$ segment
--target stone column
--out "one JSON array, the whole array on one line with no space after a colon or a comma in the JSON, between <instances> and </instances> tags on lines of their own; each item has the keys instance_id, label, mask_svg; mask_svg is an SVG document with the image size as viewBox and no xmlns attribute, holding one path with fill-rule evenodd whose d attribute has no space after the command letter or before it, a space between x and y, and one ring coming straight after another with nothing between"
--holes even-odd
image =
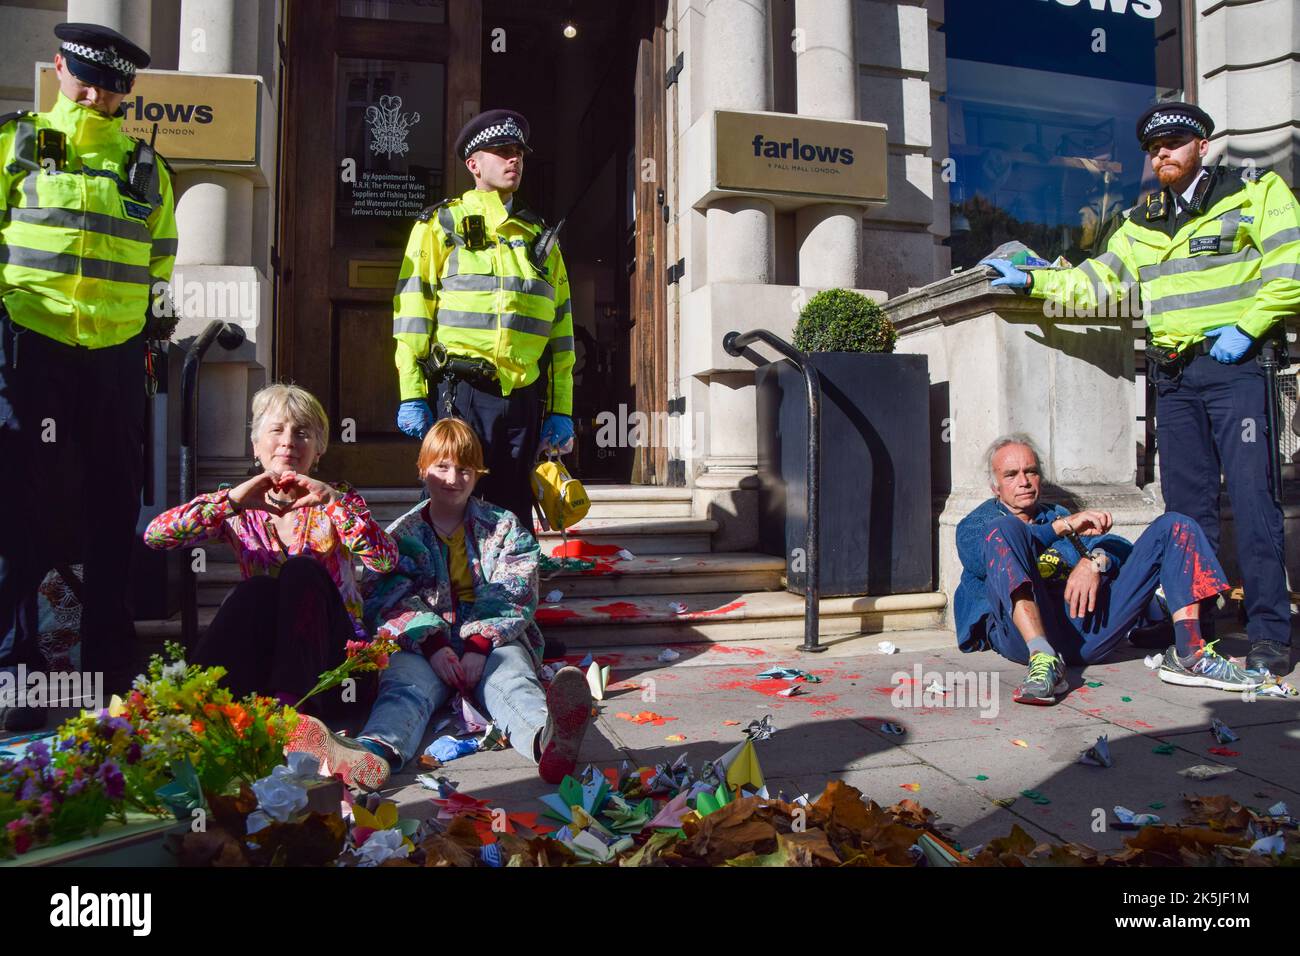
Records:
<instances>
[{"instance_id":1,"label":"stone column","mask_svg":"<svg viewBox=\"0 0 1300 956\"><path fill-rule=\"evenodd\" d=\"M182 341L200 332L213 318L238 323L244 328L250 344L232 354L213 348L204 371L200 410L205 426L200 434L200 455L241 459L248 451L247 428L250 383L260 380L261 365L255 356L268 363L267 348L270 338L269 310L262 307L269 298L269 284L255 264L254 231L254 181L241 173L191 167L177 175L177 217L179 240L173 291L183 318L176 337ZM199 73L251 73L256 71L258 4L240 4L232 0L181 0L178 70Z\"/></svg>"},{"instance_id":2,"label":"stone column","mask_svg":"<svg viewBox=\"0 0 1300 956\"><path fill-rule=\"evenodd\" d=\"M147 52L151 51L151 34L152 0L67 0L67 22L94 23L111 28L122 34Z\"/></svg>"},{"instance_id":3,"label":"stone column","mask_svg":"<svg viewBox=\"0 0 1300 956\"><path fill-rule=\"evenodd\" d=\"M841 120L857 120L857 80L853 4L842 0L796 0L796 37L797 112L801 115ZM796 217L796 239L799 261L799 284L804 287L824 288L828 287L857 288L861 283L862 209L848 204L818 204L800 209Z\"/></svg>"},{"instance_id":4,"label":"stone column","mask_svg":"<svg viewBox=\"0 0 1300 956\"><path fill-rule=\"evenodd\" d=\"M1066 318L1040 300L991 287L983 270L969 270L886 302L883 308L899 329L898 351L928 355L931 381L931 477L938 528L938 577L950 606L962 571L956 549L956 524L992 494L982 455L1000 434L1027 433L1041 449L1048 487L1044 497L1076 510L1087 506L1112 512L1116 532L1133 541L1164 508L1136 486L1134 453L1136 430L1130 318Z\"/></svg>"},{"instance_id":5,"label":"stone column","mask_svg":"<svg viewBox=\"0 0 1300 956\"><path fill-rule=\"evenodd\" d=\"M713 545L719 549L745 549L756 545L757 483L757 452L753 371L721 371L715 368L696 374L704 388L690 390L689 395L702 400L708 423L703 436L706 445L693 480L695 514L720 521ZM704 5L703 49L696 56L686 53L691 65L704 75L694 78L706 88L708 109L769 110L771 105L771 77L769 23L766 3L749 0L708 0ZM775 209L769 200L750 197L727 197L712 201L705 211L708 286L769 286L775 279ZM694 255L695 267L704 266L704 256ZM690 285L699 295L700 283ZM707 115L700 121L712 123Z\"/></svg>"}]
</instances>

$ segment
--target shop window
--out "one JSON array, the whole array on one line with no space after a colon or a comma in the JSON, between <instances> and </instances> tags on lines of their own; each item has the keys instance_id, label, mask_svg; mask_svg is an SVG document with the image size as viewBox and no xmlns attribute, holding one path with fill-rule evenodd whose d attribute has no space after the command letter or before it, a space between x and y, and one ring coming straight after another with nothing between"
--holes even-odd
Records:
<instances>
[{"instance_id":1,"label":"shop window","mask_svg":"<svg viewBox=\"0 0 1300 956\"><path fill-rule=\"evenodd\" d=\"M993 3L949 3L945 23L949 144L952 265L969 268L1003 242L1018 239L1049 260L1063 255L1075 264L1101 251L1117 216L1155 182L1134 134L1137 118L1153 102L1181 98L1182 72L1180 0L1089 0L1067 4L1057 0L999 0Z\"/></svg>"}]
</instances>

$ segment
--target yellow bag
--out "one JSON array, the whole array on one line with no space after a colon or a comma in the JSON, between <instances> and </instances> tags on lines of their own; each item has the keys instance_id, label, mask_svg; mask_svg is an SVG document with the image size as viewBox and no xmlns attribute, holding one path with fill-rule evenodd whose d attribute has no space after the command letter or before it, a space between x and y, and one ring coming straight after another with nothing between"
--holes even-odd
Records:
<instances>
[{"instance_id":1,"label":"yellow bag","mask_svg":"<svg viewBox=\"0 0 1300 956\"><path fill-rule=\"evenodd\" d=\"M590 510L590 501L581 483L570 475L563 463L556 457L538 463L532 474L533 490L548 530L561 531L579 522Z\"/></svg>"}]
</instances>

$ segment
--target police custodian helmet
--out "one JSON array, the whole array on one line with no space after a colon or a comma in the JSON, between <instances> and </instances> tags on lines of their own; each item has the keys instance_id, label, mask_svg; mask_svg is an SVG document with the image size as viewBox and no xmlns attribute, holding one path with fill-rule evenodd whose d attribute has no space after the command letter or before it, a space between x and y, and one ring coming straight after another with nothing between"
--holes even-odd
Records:
<instances>
[{"instance_id":1,"label":"police custodian helmet","mask_svg":"<svg viewBox=\"0 0 1300 956\"><path fill-rule=\"evenodd\" d=\"M455 142L456 154L464 161L475 151L489 147L513 144L521 146L527 154L532 151L527 142L529 134L529 123L522 114L511 110L497 109L480 113L468 122L461 131Z\"/></svg>"},{"instance_id":2,"label":"police custodian helmet","mask_svg":"<svg viewBox=\"0 0 1300 956\"><path fill-rule=\"evenodd\" d=\"M65 60L68 70L81 82L121 94L129 93L132 89L137 69L148 67L151 58L144 50L114 30L97 24L81 23L61 23L55 27L54 33L62 42L59 51Z\"/></svg>"}]
</instances>

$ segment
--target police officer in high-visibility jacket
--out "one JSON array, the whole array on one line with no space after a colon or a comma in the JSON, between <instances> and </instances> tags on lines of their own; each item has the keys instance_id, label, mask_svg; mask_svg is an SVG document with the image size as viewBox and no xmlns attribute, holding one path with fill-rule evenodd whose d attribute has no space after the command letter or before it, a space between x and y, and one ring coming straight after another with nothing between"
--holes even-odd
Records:
<instances>
[{"instance_id":1,"label":"police officer in high-visibility jacket","mask_svg":"<svg viewBox=\"0 0 1300 956\"><path fill-rule=\"evenodd\" d=\"M433 423L427 380L437 381L436 417L458 416L470 422L483 440L486 469L478 490L487 501L514 512L524 527L532 529L530 474L540 446L565 450L573 440L572 407L574 344L569 282L554 230L514 200L523 174L529 127L521 113L494 109L473 118L459 134L455 148L474 178L475 188L423 210L410 235L395 292L394 329L401 401L396 422L404 433L421 439Z\"/></svg>"},{"instance_id":2,"label":"police officer in high-visibility jacket","mask_svg":"<svg viewBox=\"0 0 1300 956\"><path fill-rule=\"evenodd\" d=\"M135 634L126 599L130 558L141 499L147 372L146 320L158 321L160 293L171 276L177 241L170 173L150 146L123 134L121 104L149 55L119 33L99 25L64 23L54 31L62 43L54 59L60 95L50 112L13 114L0 120L0 668L44 669L37 647L37 593L44 575L54 564L76 560L54 544L79 538L84 572L81 642L83 671L101 672L110 692L124 690L135 673ZM8 730L42 725L45 711L0 700L0 719Z\"/></svg>"},{"instance_id":3,"label":"police officer in high-visibility jacket","mask_svg":"<svg viewBox=\"0 0 1300 956\"><path fill-rule=\"evenodd\" d=\"M1148 110L1138 121L1137 136L1162 187L1130 209L1102 255L1070 270L1021 271L1005 260L986 261L1002 275L992 285L1006 285L1083 310L1100 310L1137 288L1149 330L1153 377L1157 390L1157 436L1166 508L1195 518L1217 551L1219 544L1219 490L1222 471L1232 505L1251 644L1247 669L1282 675L1290 669L1290 608L1284 559L1282 514L1270 491L1268 422L1265 373L1256 359L1284 333L1284 320L1300 311L1300 212L1294 194L1277 174L1256 168L1203 167L1214 122L1203 110L1191 104L1162 104ZM1201 648L1178 647L1167 650L1161 670L1188 683L1186 671L1225 666Z\"/></svg>"}]
</instances>

